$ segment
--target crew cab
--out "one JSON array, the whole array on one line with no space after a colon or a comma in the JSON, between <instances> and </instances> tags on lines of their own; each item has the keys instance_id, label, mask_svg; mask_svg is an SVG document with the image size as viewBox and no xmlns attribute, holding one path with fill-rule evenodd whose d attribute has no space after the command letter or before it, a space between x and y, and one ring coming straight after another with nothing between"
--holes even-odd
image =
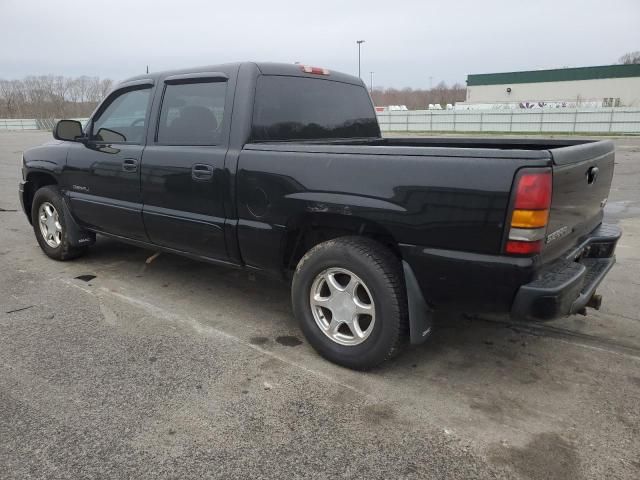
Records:
<instances>
[{"instance_id":1,"label":"crew cab","mask_svg":"<svg viewBox=\"0 0 640 480\"><path fill-rule=\"evenodd\" d=\"M396 354L405 343L421 344L430 333L435 310L507 314L521 320L549 320L599 307L601 297L594 292L614 263L614 252L621 230L601 222L614 171L614 145L609 141L550 139L382 138L367 87L359 78L321 68L274 63L237 63L142 75L122 82L100 104L85 126L68 119L56 123L53 142L24 152L20 198L41 249L52 259L67 260L85 253L98 234L157 251L171 252L220 265L255 271L291 282L293 312L310 344L331 361L354 369L369 369Z\"/></svg>"}]
</instances>

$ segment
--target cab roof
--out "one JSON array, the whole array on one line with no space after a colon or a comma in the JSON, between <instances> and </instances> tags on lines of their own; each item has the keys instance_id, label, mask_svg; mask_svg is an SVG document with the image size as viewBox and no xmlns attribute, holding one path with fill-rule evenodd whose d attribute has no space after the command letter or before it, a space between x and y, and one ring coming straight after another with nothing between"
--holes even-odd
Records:
<instances>
[{"instance_id":1,"label":"cab roof","mask_svg":"<svg viewBox=\"0 0 640 480\"><path fill-rule=\"evenodd\" d=\"M256 74L271 75L294 76L324 79L338 81L364 86L363 81L358 77L329 69L329 75L319 75L311 73L306 73L301 69L307 64L296 64L263 62L237 62L233 63L218 64L171 70L149 73L136 76L125 79L119 84L124 84L137 81L148 80L158 81L168 76L205 72L239 70L243 65L252 66L256 69Z\"/></svg>"}]
</instances>

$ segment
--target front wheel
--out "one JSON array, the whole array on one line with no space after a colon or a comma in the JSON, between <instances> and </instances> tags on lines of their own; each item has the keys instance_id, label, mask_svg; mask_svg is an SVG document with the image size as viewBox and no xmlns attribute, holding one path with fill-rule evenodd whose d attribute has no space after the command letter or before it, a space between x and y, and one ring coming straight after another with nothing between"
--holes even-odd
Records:
<instances>
[{"instance_id":1,"label":"front wheel","mask_svg":"<svg viewBox=\"0 0 640 480\"><path fill-rule=\"evenodd\" d=\"M58 260L68 260L79 256L86 252L87 247L72 247L69 243L65 222L63 200L59 190L54 186L46 186L37 190L34 196L31 213L32 223L36 238L40 246L48 257Z\"/></svg>"},{"instance_id":2,"label":"front wheel","mask_svg":"<svg viewBox=\"0 0 640 480\"><path fill-rule=\"evenodd\" d=\"M323 356L333 362L349 368L362 370L371 368L394 356L408 337L408 324L407 303L401 264L391 251L372 239L355 237L342 237L324 242L312 248L299 262L294 275L292 287L292 301L294 313L308 341Z\"/></svg>"}]
</instances>

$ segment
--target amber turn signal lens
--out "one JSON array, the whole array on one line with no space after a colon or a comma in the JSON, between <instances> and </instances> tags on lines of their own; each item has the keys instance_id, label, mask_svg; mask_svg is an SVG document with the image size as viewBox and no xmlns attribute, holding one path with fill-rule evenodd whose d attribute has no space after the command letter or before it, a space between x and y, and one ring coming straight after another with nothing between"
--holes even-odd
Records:
<instances>
[{"instance_id":1,"label":"amber turn signal lens","mask_svg":"<svg viewBox=\"0 0 640 480\"><path fill-rule=\"evenodd\" d=\"M537 228L546 226L548 220L549 210L527 210L517 209L513 211L511 225L512 227L521 228Z\"/></svg>"}]
</instances>

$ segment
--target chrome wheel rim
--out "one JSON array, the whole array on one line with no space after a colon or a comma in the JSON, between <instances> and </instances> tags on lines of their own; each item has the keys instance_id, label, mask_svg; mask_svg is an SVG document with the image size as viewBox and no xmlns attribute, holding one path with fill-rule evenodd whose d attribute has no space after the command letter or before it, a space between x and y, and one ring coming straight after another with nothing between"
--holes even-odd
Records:
<instances>
[{"instance_id":1,"label":"chrome wheel rim","mask_svg":"<svg viewBox=\"0 0 640 480\"><path fill-rule=\"evenodd\" d=\"M53 248L57 248L62 242L62 227L59 219L59 215L55 207L50 202L45 202L40 205L38 213L39 223L40 230L43 238L48 245Z\"/></svg>"},{"instance_id":2,"label":"chrome wheel rim","mask_svg":"<svg viewBox=\"0 0 640 480\"><path fill-rule=\"evenodd\" d=\"M373 330L376 318L374 301L370 291L362 279L349 270L341 268L329 268L317 275L312 284L310 294L310 305L315 322L321 331L334 342L346 346L354 346L362 343L369 337Z\"/></svg>"}]
</instances>

